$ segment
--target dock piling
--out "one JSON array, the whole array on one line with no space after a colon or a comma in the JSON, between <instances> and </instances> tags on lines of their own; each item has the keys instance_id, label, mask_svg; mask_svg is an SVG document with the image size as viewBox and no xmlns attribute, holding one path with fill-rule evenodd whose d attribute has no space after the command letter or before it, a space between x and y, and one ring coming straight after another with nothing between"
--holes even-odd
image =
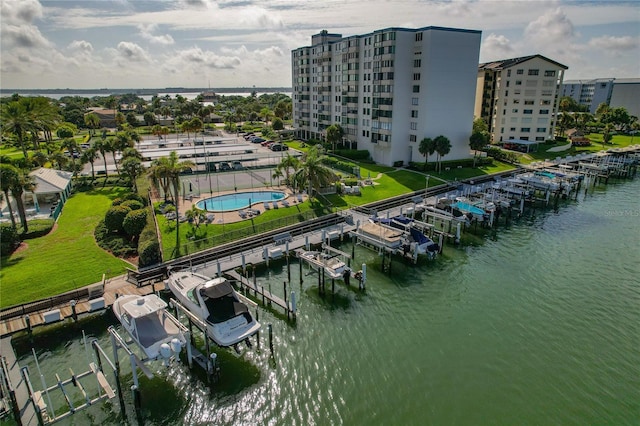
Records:
<instances>
[{"instance_id":1,"label":"dock piling","mask_svg":"<svg viewBox=\"0 0 640 426\"><path fill-rule=\"evenodd\" d=\"M273 340L272 325L270 322L267 327L268 327L268 336L270 351L272 355L273 353Z\"/></svg>"}]
</instances>

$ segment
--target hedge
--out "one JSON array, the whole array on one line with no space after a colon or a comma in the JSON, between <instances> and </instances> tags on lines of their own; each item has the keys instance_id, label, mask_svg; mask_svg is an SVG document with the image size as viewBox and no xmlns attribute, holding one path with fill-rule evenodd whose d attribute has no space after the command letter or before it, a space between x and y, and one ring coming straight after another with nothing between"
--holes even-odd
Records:
<instances>
[{"instance_id":1,"label":"hedge","mask_svg":"<svg viewBox=\"0 0 640 426\"><path fill-rule=\"evenodd\" d=\"M2 224L0 227L0 254L4 256L11 254L18 246L20 244L20 240L18 234L16 230L12 225L8 224Z\"/></svg>"},{"instance_id":2,"label":"hedge","mask_svg":"<svg viewBox=\"0 0 640 426\"><path fill-rule=\"evenodd\" d=\"M335 155L343 157L348 158L355 161L370 161L370 154L368 150L357 150L343 149L335 151Z\"/></svg>"},{"instance_id":3,"label":"hedge","mask_svg":"<svg viewBox=\"0 0 640 426\"><path fill-rule=\"evenodd\" d=\"M474 158L469 159L451 160L442 162L442 168L455 168L459 167L468 168L472 168L474 165ZM476 167L491 165L493 164L493 159L488 157L477 157L475 161ZM424 163L420 162L410 162L409 167L416 170L423 171L425 170ZM426 171L435 171L437 166L437 161L432 161L427 164Z\"/></svg>"}]
</instances>

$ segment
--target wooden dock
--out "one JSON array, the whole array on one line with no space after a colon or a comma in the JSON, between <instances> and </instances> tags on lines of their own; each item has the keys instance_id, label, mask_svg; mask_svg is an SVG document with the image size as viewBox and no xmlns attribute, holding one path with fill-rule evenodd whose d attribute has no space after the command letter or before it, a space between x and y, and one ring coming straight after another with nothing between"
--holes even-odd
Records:
<instances>
[{"instance_id":1,"label":"wooden dock","mask_svg":"<svg viewBox=\"0 0 640 426\"><path fill-rule=\"evenodd\" d=\"M239 273L234 270L226 271L226 274L236 281L243 291L253 292L254 297L259 300L262 300L263 305L274 304L284 309L287 316L292 313L295 314L292 309L289 302L275 295L268 290L263 287L265 286L259 286L246 278L241 276Z\"/></svg>"},{"instance_id":2,"label":"wooden dock","mask_svg":"<svg viewBox=\"0 0 640 426\"><path fill-rule=\"evenodd\" d=\"M15 415L19 415L18 424L25 426L38 425L39 423L37 414L29 395L26 381L22 378L21 367L17 361L16 355L11 342L11 336L0 339L0 355L4 361L4 365L8 368L6 380L9 386L9 392L14 395L13 399L17 405L18 412L14 412Z\"/></svg>"},{"instance_id":3,"label":"wooden dock","mask_svg":"<svg viewBox=\"0 0 640 426\"><path fill-rule=\"evenodd\" d=\"M54 309L31 312L27 315L11 318L0 322L0 335L5 336L21 331L25 331L38 326L52 324L63 321L70 318L76 318L83 314L100 312L111 307L117 295L131 294L146 295L155 292L154 286L150 286L138 287L134 285L126 283L118 283L112 286L107 285L104 290L101 296L102 300L96 301L101 298L91 299L79 300L75 302L75 307L70 301L63 305L58 305ZM124 276L118 278L124 280Z\"/></svg>"}]
</instances>

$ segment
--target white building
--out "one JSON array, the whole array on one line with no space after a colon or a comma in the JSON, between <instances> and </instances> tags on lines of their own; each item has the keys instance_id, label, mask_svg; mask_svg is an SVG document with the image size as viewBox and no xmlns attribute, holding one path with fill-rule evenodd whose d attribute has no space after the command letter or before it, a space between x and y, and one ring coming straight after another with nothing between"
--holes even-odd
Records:
<instances>
[{"instance_id":1,"label":"white building","mask_svg":"<svg viewBox=\"0 0 640 426\"><path fill-rule=\"evenodd\" d=\"M554 138L555 120L564 72L568 67L541 55L532 55L524 57L503 60L480 64L478 68L474 116L483 118L488 124L492 142L496 143L508 140L541 141Z\"/></svg>"},{"instance_id":2,"label":"white building","mask_svg":"<svg viewBox=\"0 0 640 426\"><path fill-rule=\"evenodd\" d=\"M621 78L619 79L615 79L612 91L611 98L609 105L612 108L624 107L631 116L640 117L640 78Z\"/></svg>"},{"instance_id":3,"label":"white building","mask_svg":"<svg viewBox=\"0 0 640 426\"><path fill-rule=\"evenodd\" d=\"M583 105L588 107L591 114L595 114L596 110L601 103L609 104L611 99L612 91L615 79L610 78L608 79L576 80L568 80L563 82L562 89L562 97L568 96L575 100L578 104Z\"/></svg>"},{"instance_id":4,"label":"white building","mask_svg":"<svg viewBox=\"0 0 640 426\"><path fill-rule=\"evenodd\" d=\"M312 45L292 50L293 123L297 136L303 139L324 139L325 129L332 124L340 124L345 132L345 142L355 148L368 150L375 161L387 165L406 164L410 161L425 161L418 151L419 142L426 137L434 138L444 134L451 142L452 148L445 160L470 157L469 142L473 118L474 94L481 36L481 31L435 27L414 28L388 28L361 35L346 37L324 31L312 37Z\"/></svg>"}]
</instances>

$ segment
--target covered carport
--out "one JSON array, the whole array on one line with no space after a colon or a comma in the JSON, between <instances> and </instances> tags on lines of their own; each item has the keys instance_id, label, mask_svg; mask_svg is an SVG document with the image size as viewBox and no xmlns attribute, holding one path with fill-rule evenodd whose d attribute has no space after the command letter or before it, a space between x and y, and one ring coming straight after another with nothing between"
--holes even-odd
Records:
<instances>
[{"instance_id":1,"label":"covered carport","mask_svg":"<svg viewBox=\"0 0 640 426\"><path fill-rule=\"evenodd\" d=\"M533 152L537 152L539 141L533 141L518 139L510 139L503 142L502 145L504 149L507 149L526 153Z\"/></svg>"}]
</instances>

